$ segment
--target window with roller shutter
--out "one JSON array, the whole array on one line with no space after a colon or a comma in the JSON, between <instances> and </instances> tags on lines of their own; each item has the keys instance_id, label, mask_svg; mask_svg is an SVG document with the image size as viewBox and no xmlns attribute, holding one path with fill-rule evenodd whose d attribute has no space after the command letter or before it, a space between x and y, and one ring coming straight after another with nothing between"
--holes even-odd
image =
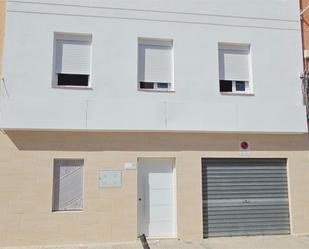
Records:
<instances>
[{"instance_id":1,"label":"window with roller shutter","mask_svg":"<svg viewBox=\"0 0 309 249\"><path fill-rule=\"evenodd\" d=\"M252 93L252 84L250 81L250 46L241 44L231 44L219 43L219 69L220 91L222 93Z\"/></svg>"},{"instance_id":2,"label":"window with roller shutter","mask_svg":"<svg viewBox=\"0 0 309 249\"><path fill-rule=\"evenodd\" d=\"M144 38L140 38L138 42L138 88L141 90L169 91L174 90L173 67L173 41L171 40L156 39Z\"/></svg>"},{"instance_id":3,"label":"window with roller shutter","mask_svg":"<svg viewBox=\"0 0 309 249\"><path fill-rule=\"evenodd\" d=\"M63 86L74 87L89 87L90 85L91 57L91 41L92 39L90 35L78 35L60 34L56 34L55 39L55 85L65 87Z\"/></svg>"},{"instance_id":4,"label":"window with roller shutter","mask_svg":"<svg viewBox=\"0 0 309 249\"><path fill-rule=\"evenodd\" d=\"M77 210L81 210L83 207L83 175L84 159L54 159L54 167L53 190L53 211Z\"/></svg>"}]
</instances>

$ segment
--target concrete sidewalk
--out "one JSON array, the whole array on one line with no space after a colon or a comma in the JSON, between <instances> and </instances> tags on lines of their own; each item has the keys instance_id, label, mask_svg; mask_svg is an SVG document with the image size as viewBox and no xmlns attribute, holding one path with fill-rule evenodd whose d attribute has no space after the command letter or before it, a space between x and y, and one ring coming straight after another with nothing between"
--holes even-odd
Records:
<instances>
[{"instance_id":1,"label":"concrete sidewalk","mask_svg":"<svg viewBox=\"0 0 309 249\"><path fill-rule=\"evenodd\" d=\"M268 236L246 237L221 238L217 238L195 241L166 240L150 240L149 243L151 249L309 249L309 235L305 235L301 236ZM14 247L0 247L0 249L144 249L139 241L135 242L119 243L107 244L85 245L49 246Z\"/></svg>"},{"instance_id":2,"label":"concrete sidewalk","mask_svg":"<svg viewBox=\"0 0 309 249\"><path fill-rule=\"evenodd\" d=\"M208 239L200 241L160 241L156 243L153 241L150 242L151 249L309 249L309 235L307 236L264 236L250 237L216 238Z\"/></svg>"}]
</instances>

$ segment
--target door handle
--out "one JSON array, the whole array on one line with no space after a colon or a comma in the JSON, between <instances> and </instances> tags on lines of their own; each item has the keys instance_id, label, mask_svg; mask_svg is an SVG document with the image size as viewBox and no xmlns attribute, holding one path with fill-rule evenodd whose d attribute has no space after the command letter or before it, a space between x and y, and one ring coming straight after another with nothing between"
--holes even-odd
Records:
<instances>
[{"instance_id":1,"label":"door handle","mask_svg":"<svg viewBox=\"0 0 309 249\"><path fill-rule=\"evenodd\" d=\"M141 201L143 199L140 198L137 200Z\"/></svg>"}]
</instances>

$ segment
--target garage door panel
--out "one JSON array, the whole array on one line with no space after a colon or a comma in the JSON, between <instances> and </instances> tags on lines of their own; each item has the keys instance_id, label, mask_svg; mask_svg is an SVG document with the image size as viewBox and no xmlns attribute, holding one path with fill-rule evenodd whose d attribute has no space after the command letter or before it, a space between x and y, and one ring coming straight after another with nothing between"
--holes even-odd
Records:
<instances>
[{"instance_id":1,"label":"garage door panel","mask_svg":"<svg viewBox=\"0 0 309 249\"><path fill-rule=\"evenodd\" d=\"M282 229L282 228L288 230L288 224L272 224L268 223L264 224L260 224L250 223L252 224L246 223L227 223L220 226L220 224L212 227L213 226L208 226L208 229L212 229L213 232L221 232L226 231L226 233L230 235L231 234L235 232L238 232L243 231L243 235L246 235L247 230L248 231L259 231L268 230L268 231L276 229L276 231L278 231Z\"/></svg>"},{"instance_id":2,"label":"garage door panel","mask_svg":"<svg viewBox=\"0 0 309 249\"><path fill-rule=\"evenodd\" d=\"M279 210L273 209L261 209L263 210L257 209L245 210L239 208L239 210L219 211L214 214L212 214L208 215L207 223L209 219L222 219L221 216L226 218L224 219L231 219L231 216L236 217L244 218L253 217L257 216L262 218L267 216L270 217L283 216L287 216L287 210L285 209L277 209ZM213 212L208 210L204 210L204 212L207 211L213 213L215 212Z\"/></svg>"},{"instance_id":3,"label":"garage door panel","mask_svg":"<svg viewBox=\"0 0 309 249\"><path fill-rule=\"evenodd\" d=\"M266 194L281 195L286 195L286 188L270 188L272 187L262 189L256 188L244 187L238 188L229 188L219 189L215 187L211 187L213 188L208 188L208 196L210 196L212 194L216 195L219 194L232 194L236 195L247 194L255 194L257 195L262 194Z\"/></svg>"},{"instance_id":4,"label":"garage door panel","mask_svg":"<svg viewBox=\"0 0 309 249\"><path fill-rule=\"evenodd\" d=\"M221 183L223 184L234 183L238 184L245 183L251 184L250 183L254 184L273 183L278 183L285 184L288 182L284 179L275 177L271 179L264 178L266 179L261 178L257 180L254 178L251 179L247 178L235 178L225 179L219 178L209 179L209 182L207 183ZM205 179L207 176L208 175L205 175Z\"/></svg>"},{"instance_id":5,"label":"garage door panel","mask_svg":"<svg viewBox=\"0 0 309 249\"><path fill-rule=\"evenodd\" d=\"M262 174L252 172L252 173L234 174L228 174L217 172L215 173L207 173L207 175L212 176L212 179L227 179L225 180L234 179L256 179L258 178L267 181L272 181L272 179L277 179L277 178L281 179L284 178L285 175L276 173Z\"/></svg>"},{"instance_id":6,"label":"garage door panel","mask_svg":"<svg viewBox=\"0 0 309 249\"><path fill-rule=\"evenodd\" d=\"M213 208L228 207L239 206L239 204L243 204L240 206L244 207L257 206L265 206L265 207L269 206L269 208L276 208L285 206L288 207L288 198L284 199L275 199L275 198L270 200L266 199L254 199L247 202L243 203L245 201L243 199L225 200L213 200L203 201L203 202L208 208L215 207Z\"/></svg>"},{"instance_id":7,"label":"garage door panel","mask_svg":"<svg viewBox=\"0 0 309 249\"><path fill-rule=\"evenodd\" d=\"M245 167L235 169L232 167L229 169L224 168L212 169L206 169L205 173L209 174L213 174L220 173L224 175L238 175L238 174L242 175L251 174L249 173L264 174L268 175L271 174L280 174L285 175L285 170L281 168L280 169L278 165L276 170L276 168L269 169L271 168L257 169L249 169ZM246 170L244 173L243 169L246 168Z\"/></svg>"},{"instance_id":8,"label":"garage door panel","mask_svg":"<svg viewBox=\"0 0 309 249\"><path fill-rule=\"evenodd\" d=\"M217 171L232 172L232 173L235 171L241 172L242 171L244 167L242 166L232 166L233 170L231 170L231 166L226 166L228 167L222 166L214 166L210 169L206 169L207 172L211 171L213 172ZM279 167L281 166L268 166L266 170L265 166L257 166L251 165L251 168L247 170L249 171L264 172L265 172L268 170L272 171L281 172L285 170Z\"/></svg>"},{"instance_id":9,"label":"garage door panel","mask_svg":"<svg viewBox=\"0 0 309 249\"><path fill-rule=\"evenodd\" d=\"M289 205L285 203L281 204L278 204L281 202L277 202L277 204L274 202L271 203L273 204L267 205L268 204L251 203L251 205L247 204L246 205L240 202L238 203L240 204L232 203L230 204L226 203L225 205L219 204L211 206L211 204L205 204L209 206L206 206L207 210L219 211L222 210L226 211L231 210L255 210L253 209L262 210L282 210L280 209L286 210L290 207L287 206Z\"/></svg>"},{"instance_id":10,"label":"garage door panel","mask_svg":"<svg viewBox=\"0 0 309 249\"><path fill-rule=\"evenodd\" d=\"M275 221L256 221L244 223L233 223L235 222L228 223L213 223L208 225L208 229L212 231L212 232L221 231L226 231L229 235L234 232L243 230L245 236L247 231L254 231L255 228L258 231L269 229L273 228L272 229L289 230L289 221L282 221L279 220ZM262 235L264 234L260 234L258 235Z\"/></svg>"},{"instance_id":11,"label":"garage door panel","mask_svg":"<svg viewBox=\"0 0 309 249\"><path fill-rule=\"evenodd\" d=\"M209 195L209 198L212 199L223 199L221 198L230 199L238 198L249 199L255 199L260 197L261 198L266 198L273 199L271 198L275 195L273 193L255 194L249 194L245 193L241 194L236 194L236 193L234 194L228 194L222 195L224 194L219 194L219 196L214 194L215 195ZM276 194L276 197L279 198L285 198L288 196L285 194Z\"/></svg>"},{"instance_id":12,"label":"garage door panel","mask_svg":"<svg viewBox=\"0 0 309 249\"><path fill-rule=\"evenodd\" d=\"M251 218L251 216L245 217L247 216L244 216L240 218L245 218L241 223L239 218L228 219L209 219L208 222L209 227L213 226L220 227L220 225L224 226L225 227L231 226L232 227L237 226L243 224L252 224L256 225L261 224L261 225L266 224L272 225L273 224L284 224L289 225L289 217L278 217L274 218L274 217L269 218L261 217ZM228 224L227 222L228 220Z\"/></svg>"},{"instance_id":13,"label":"garage door panel","mask_svg":"<svg viewBox=\"0 0 309 249\"><path fill-rule=\"evenodd\" d=\"M243 236L249 235L248 234L248 232L251 232L251 235L260 235L271 234L275 235L278 234L278 235L283 233L285 234L289 233L289 227L287 226L283 227L282 224L276 225L271 225L267 224L259 226L259 225L252 224L252 226L241 226L237 227L233 226L234 227L210 228L212 229L212 233L216 233L218 232L223 233L222 236L233 236L236 234ZM265 232L268 231L268 233Z\"/></svg>"},{"instance_id":14,"label":"garage door panel","mask_svg":"<svg viewBox=\"0 0 309 249\"><path fill-rule=\"evenodd\" d=\"M278 213L280 214L250 214L250 216L249 216L246 214L234 214L232 219L229 214L224 215L220 215L220 217L212 216L213 217L208 217L208 223L220 223L224 222L228 219L232 221L239 221L239 219L243 219L244 217L246 218L246 222L252 222L258 220L265 220L263 219L270 220L278 220L276 219L283 220L289 220L289 216L283 213Z\"/></svg>"},{"instance_id":15,"label":"garage door panel","mask_svg":"<svg viewBox=\"0 0 309 249\"><path fill-rule=\"evenodd\" d=\"M252 236L257 234L257 232L255 231L246 231L245 235L243 231L235 231L232 233L227 234L227 232L225 231L222 232L213 232L211 236L212 237L216 237L233 236ZM274 229L269 230L263 229L265 230L259 231L260 233L258 234L269 235L281 235L282 233L283 232L277 233L276 233L272 230ZM284 231L282 230L284 233L285 234L289 234L289 230Z\"/></svg>"},{"instance_id":16,"label":"garage door panel","mask_svg":"<svg viewBox=\"0 0 309 249\"><path fill-rule=\"evenodd\" d=\"M286 159L202 159L203 199L204 237L232 236L247 235L278 234L289 234L290 228L289 216L288 193L286 163Z\"/></svg>"},{"instance_id":17,"label":"garage door panel","mask_svg":"<svg viewBox=\"0 0 309 249\"><path fill-rule=\"evenodd\" d=\"M240 183L226 182L218 182L217 181L216 186L204 186L205 190L210 189L231 189L235 188L235 189L239 188L244 189L242 188L251 189L251 188L254 189L254 188L261 189L278 188L282 189L282 187L287 186L287 185L281 182L270 182L266 183L260 182L244 182Z\"/></svg>"},{"instance_id":18,"label":"garage door panel","mask_svg":"<svg viewBox=\"0 0 309 249\"><path fill-rule=\"evenodd\" d=\"M217 211L219 212L221 210L227 212L225 211L234 210L240 210L238 211L251 210L288 210L289 208L288 204L284 203L280 204L282 202L271 202L273 203L268 205L266 204L262 204L256 203L246 204L246 205L240 202L238 204L236 203L227 204L229 203L224 204L204 204L207 205L207 210L213 211Z\"/></svg>"},{"instance_id":19,"label":"garage door panel","mask_svg":"<svg viewBox=\"0 0 309 249\"><path fill-rule=\"evenodd\" d=\"M211 195L217 196L220 195L236 195L236 197L242 195L262 195L262 198L264 194L272 194L272 196L278 195L278 197L282 198L282 195L286 196L287 199L287 196L286 189L278 187L279 188L271 188L270 186L268 190L265 186L265 188L260 188L262 189L256 188L250 188L248 187L247 189L239 188L234 188L230 187L232 188L224 188L218 189L212 188L208 188L208 197L211 197Z\"/></svg>"},{"instance_id":20,"label":"garage door panel","mask_svg":"<svg viewBox=\"0 0 309 249\"><path fill-rule=\"evenodd\" d=\"M281 187L285 185L281 184L278 184L278 185L239 185L233 185L227 186L229 185L221 186L223 185L217 186L207 186L208 191L233 191L246 189L247 190L259 190L263 191L274 190L280 190L284 189Z\"/></svg>"},{"instance_id":21,"label":"garage door panel","mask_svg":"<svg viewBox=\"0 0 309 249\"><path fill-rule=\"evenodd\" d=\"M224 216L227 218L225 219L229 219L232 218L227 216L239 216L243 218L244 217L269 215L271 217L276 217L273 215L286 215L286 209L261 209L254 209L246 210L239 208L239 210L219 211L214 214L208 215L208 219L207 222L210 219L220 219L222 218L217 216ZM206 210L209 212L212 212L208 210Z\"/></svg>"},{"instance_id":22,"label":"garage door panel","mask_svg":"<svg viewBox=\"0 0 309 249\"><path fill-rule=\"evenodd\" d=\"M265 164L268 167L272 167L277 166L281 167L283 162L285 161L285 159L279 158L280 159L268 158L249 158L251 159L243 158L206 158L202 160L206 160L211 163L213 167L217 166L229 168L231 166L247 167L246 166L247 162L246 164L245 160L249 161L250 159L250 165L251 167L260 166L265 168ZM271 161L271 164L268 163Z\"/></svg>"}]
</instances>

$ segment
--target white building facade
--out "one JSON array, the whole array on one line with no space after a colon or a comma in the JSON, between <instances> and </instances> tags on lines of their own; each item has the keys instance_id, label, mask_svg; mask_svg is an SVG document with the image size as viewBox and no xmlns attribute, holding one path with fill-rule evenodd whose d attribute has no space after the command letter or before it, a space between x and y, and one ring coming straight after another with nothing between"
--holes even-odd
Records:
<instances>
[{"instance_id":1,"label":"white building facade","mask_svg":"<svg viewBox=\"0 0 309 249\"><path fill-rule=\"evenodd\" d=\"M0 228L3 232L0 239L6 245L74 243L94 243L106 241L132 240L145 233L148 237L189 239L228 236L309 233L309 215L305 213L309 200L305 194L309 187L307 128L306 111L302 101L301 75L302 71L302 51L298 1L261 0L181 1L162 1L34 0L8 0L6 12L6 28L4 42L3 75L0 104L0 126L4 131L1 141L0 165L5 173L0 176L0 202L4 210Z\"/></svg>"}]
</instances>

